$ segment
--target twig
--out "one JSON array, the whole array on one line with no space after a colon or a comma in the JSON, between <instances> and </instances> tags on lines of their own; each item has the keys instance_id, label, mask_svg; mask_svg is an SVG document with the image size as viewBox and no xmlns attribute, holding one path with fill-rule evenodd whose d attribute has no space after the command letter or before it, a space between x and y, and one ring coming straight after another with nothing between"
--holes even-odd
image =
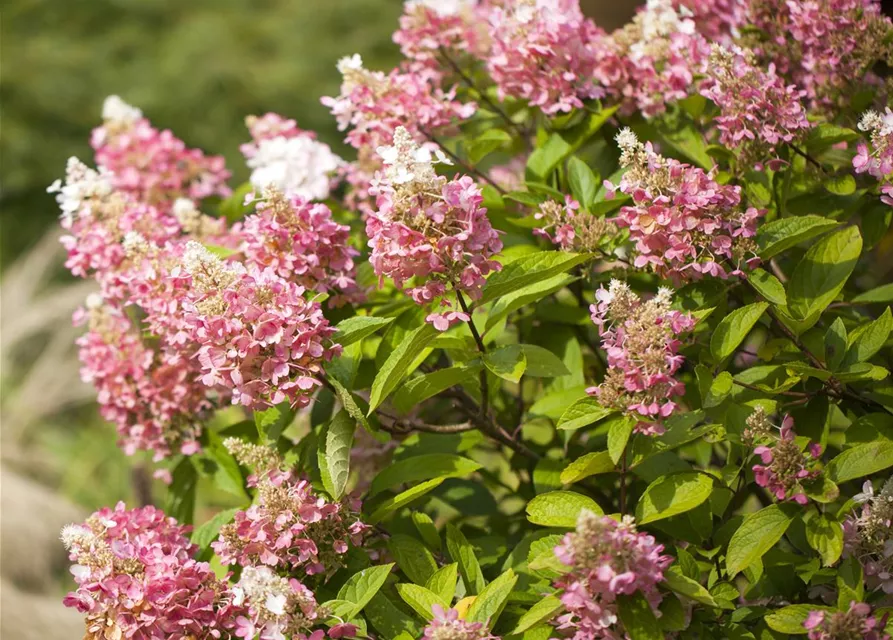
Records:
<instances>
[{"instance_id":1,"label":"twig","mask_svg":"<svg viewBox=\"0 0 893 640\"><path fill-rule=\"evenodd\" d=\"M790 148L798 155L799 155L818 168L824 173L827 174L827 172L820 162L794 144L789 144Z\"/></svg>"},{"instance_id":2,"label":"twig","mask_svg":"<svg viewBox=\"0 0 893 640\"><path fill-rule=\"evenodd\" d=\"M774 392L778 395L782 395L792 397L802 398L804 397L811 398L812 394L803 392L789 391L782 391ZM762 393L767 393L765 390L753 385L739 381L733 378L733 384L755 391Z\"/></svg>"},{"instance_id":3,"label":"twig","mask_svg":"<svg viewBox=\"0 0 893 640\"><path fill-rule=\"evenodd\" d=\"M468 325L475 341L478 349L482 356L486 356L487 351L482 339L476 328L472 314L467 305L461 292L457 288L456 293L458 302L463 311L468 317ZM482 398L480 409L481 416L488 416L489 412L489 387L487 377L487 371L486 367L482 367L479 376Z\"/></svg>"}]
</instances>

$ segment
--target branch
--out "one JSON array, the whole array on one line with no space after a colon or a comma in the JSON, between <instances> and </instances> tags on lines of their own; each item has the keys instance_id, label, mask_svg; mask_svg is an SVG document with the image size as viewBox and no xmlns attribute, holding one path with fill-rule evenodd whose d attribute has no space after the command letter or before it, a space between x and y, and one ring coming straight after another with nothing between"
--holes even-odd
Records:
<instances>
[{"instance_id":1,"label":"branch","mask_svg":"<svg viewBox=\"0 0 893 640\"><path fill-rule=\"evenodd\" d=\"M468 325L480 353L484 357L487 351L482 339L475 326L472 314L463 297L461 291L456 289L457 300L464 313L468 314ZM482 367L479 378L480 382L482 397L482 401L480 411L481 416L488 416L489 410L489 388L486 367Z\"/></svg>"}]
</instances>

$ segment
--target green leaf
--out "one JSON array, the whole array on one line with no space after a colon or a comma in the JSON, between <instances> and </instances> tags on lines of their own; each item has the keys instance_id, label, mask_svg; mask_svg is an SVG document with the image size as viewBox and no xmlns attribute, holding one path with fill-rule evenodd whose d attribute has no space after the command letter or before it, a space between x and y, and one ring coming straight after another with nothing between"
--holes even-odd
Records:
<instances>
[{"instance_id":1,"label":"green leaf","mask_svg":"<svg viewBox=\"0 0 893 640\"><path fill-rule=\"evenodd\" d=\"M440 552L442 546L439 534L430 516L422 512L415 511L410 515L416 528L423 540L428 546L436 551Z\"/></svg>"},{"instance_id":2,"label":"green leaf","mask_svg":"<svg viewBox=\"0 0 893 640\"><path fill-rule=\"evenodd\" d=\"M769 628L780 633L799 635L805 635L807 631L804 624L810 612L815 610L826 611L830 613L835 609L826 606L806 604L798 604L796 605L790 605L768 614L764 619Z\"/></svg>"},{"instance_id":3,"label":"green leaf","mask_svg":"<svg viewBox=\"0 0 893 640\"><path fill-rule=\"evenodd\" d=\"M525 375L532 377L544 377L548 378L565 376L571 373L567 367L561 359L550 351L542 347L529 344L521 344L520 347L524 353L526 360L526 364Z\"/></svg>"},{"instance_id":4,"label":"green leaf","mask_svg":"<svg viewBox=\"0 0 893 640\"><path fill-rule=\"evenodd\" d=\"M441 597L447 603L451 602L455 594L458 578L458 563L455 562L440 568L431 575L426 582L425 587Z\"/></svg>"},{"instance_id":5,"label":"green leaf","mask_svg":"<svg viewBox=\"0 0 893 640\"><path fill-rule=\"evenodd\" d=\"M766 260L798 244L816 236L822 234L839 225L837 221L815 215L807 215L805 216L782 218L760 226L756 238L757 243L760 248L759 254L762 259Z\"/></svg>"},{"instance_id":6,"label":"green leaf","mask_svg":"<svg viewBox=\"0 0 893 640\"><path fill-rule=\"evenodd\" d=\"M575 430L596 422L616 411L613 409L606 408L600 405L595 397L591 396L587 396L578 400L565 410L558 421L557 428L564 430Z\"/></svg>"},{"instance_id":7,"label":"green leaf","mask_svg":"<svg viewBox=\"0 0 893 640\"><path fill-rule=\"evenodd\" d=\"M484 623L487 630L492 629L503 609L508 598L518 579L513 570L509 569L484 587L471 604L466 615L466 621Z\"/></svg>"},{"instance_id":8,"label":"green leaf","mask_svg":"<svg viewBox=\"0 0 893 640\"><path fill-rule=\"evenodd\" d=\"M341 321L336 327L337 331L332 338L333 341L345 347L366 337L373 334L393 322L395 318L382 318L370 316L355 316Z\"/></svg>"},{"instance_id":9,"label":"green leaf","mask_svg":"<svg viewBox=\"0 0 893 640\"><path fill-rule=\"evenodd\" d=\"M841 524L828 513L820 513L812 510L805 519L805 526L806 538L810 546L818 552L825 566L832 566L840 558L843 548L843 530Z\"/></svg>"},{"instance_id":10,"label":"green leaf","mask_svg":"<svg viewBox=\"0 0 893 640\"><path fill-rule=\"evenodd\" d=\"M787 300L784 285L773 275L762 269L755 269L748 274L748 281L758 294L771 303L783 307L787 305Z\"/></svg>"},{"instance_id":11,"label":"green leaf","mask_svg":"<svg viewBox=\"0 0 893 640\"><path fill-rule=\"evenodd\" d=\"M166 514L176 519L182 524L193 524L198 475L191 459L187 455L177 464L172 473L172 482L168 488L168 492L165 509Z\"/></svg>"},{"instance_id":12,"label":"green leaf","mask_svg":"<svg viewBox=\"0 0 893 640\"><path fill-rule=\"evenodd\" d=\"M376 495L381 492L399 485L413 483L434 478L463 477L472 473L481 467L479 463L457 455L451 454L432 453L405 458L391 464L380 471L371 482L369 493L369 497Z\"/></svg>"},{"instance_id":13,"label":"green leaf","mask_svg":"<svg viewBox=\"0 0 893 640\"><path fill-rule=\"evenodd\" d=\"M369 410L370 414L394 391L408 372L409 367L437 334L437 330L431 325L426 323L407 334L399 343L384 363L376 376L372 385L369 402L370 406Z\"/></svg>"},{"instance_id":14,"label":"green leaf","mask_svg":"<svg viewBox=\"0 0 893 640\"><path fill-rule=\"evenodd\" d=\"M618 614L630 640L662 640L665 636L661 627L650 605L640 591L632 595L617 595Z\"/></svg>"},{"instance_id":15,"label":"green leaf","mask_svg":"<svg viewBox=\"0 0 893 640\"><path fill-rule=\"evenodd\" d=\"M693 472L684 472L661 477L650 484L640 498L636 510L636 518L638 523L645 524L674 516L691 510L703 503L711 494L713 487L713 480L705 474Z\"/></svg>"},{"instance_id":16,"label":"green leaf","mask_svg":"<svg viewBox=\"0 0 893 640\"><path fill-rule=\"evenodd\" d=\"M318 450L318 459L321 476L324 488L335 501L339 500L344 494L349 476L350 454L357 422L343 409L325 427L320 437L320 446Z\"/></svg>"},{"instance_id":17,"label":"green leaf","mask_svg":"<svg viewBox=\"0 0 893 640\"><path fill-rule=\"evenodd\" d=\"M377 508L368 519L369 524L375 524L396 511L410 504L419 498L423 496L438 486L447 478L443 477L438 477L422 483L384 501Z\"/></svg>"},{"instance_id":18,"label":"green leaf","mask_svg":"<svg viewBox=\"0 0 893 640\"><path fill-rule=\"evenodd\" d=\"M194 530L191 535L191 542L202 549L206 549L217 537L222 526L232 521L234 515L241 509L233 508L219 512L206 522Z\"/></svg>"},{"instance_id":19,"label":"green leaf","mask_svg":"<svg viewBox=\"0 0 893 640\"><path fill-rule=\"evenodd\" d=\"M837 604L839 609L844 610L848 609L852 602L863 602L865 595L865 586L862 566L859 560L854 556L848 556L840 565L837 571L836 582L838 590L838 599Z\"/></svg>"},{"instance_id":20,"label":"green leaf","mask_svg":"<svg viewBox=\"0 0 893 640\"><path fill-rule=\"evenodd\" d=\"M254 420L261 440L268 442L275 443L294 418L294 411L289 407L287 402L267 408L266 410L254 412Z\"/></svg>"},{"instance_id":21,"label":"green leaf","mask_svg":"<svg viewBox=\"0 0 893 640\"><path fill-rule=\"evenodd\" d=\"M495 375L503 379L516 383L520 380L527 366L527 361L525 353L520 345L507 345L488 352L483 355L483 362L485 367Z\"/></svg>"},{"instance_id":22,"label":"green leaf","mask_svg":"<svg viewBox=\"0 0 893 640\"><path fill-rule=\"evenodd\" d=\"M833 459L826 468L826 474L834 482L838 484L851 480L871 475L887 468L893 465L893 442L887 441L877 441L862 444L844 451Z\"/></svg>"},{"instance_id":23,"label":"green leaf","mask_svg":"<svg viewBox=\"0 0 893 640\"><path fill-rule=\"evenodd\" d=\"M461 575L467 591L472 594L480 593L485 586L485 582L480 565L473 548L462 533L455 525L448 523L446 527L446 536L447 548L450 558L458 564Z\"/></svg>"},{"instance_id":24,"label":"green leaf","mask_svg":"<svg viewBox=\"0 0 893 640\"><path fill-rule=\"evenodd\" d=\"M668 588L676 593L711 607L718 608L719 606L709 591L698 582L684 575L681 570L675 566L670 566L664 573L664 584Z\"/></svg>"},{"instance_id":25,"label":"green leaf","mask_svg":"<svg viewBox=\"0 0 893 640\"><path fill-rule=\"evenodd\" d=\"M553 133L543 145L533 151L528 159L527 166L528 171L541 179L545 178L561 163L563 159L581 147L617 110L619 106L613 106L588 115L584 121L570 128Z\"/></svg>"},{"instance_id":26,"label":"green leaf","mask_svg":"<svg viewBox=\"0 0 893 640\"><path fill-rule=\"evenodd\" d=\"M796 319L805 319L814 313L823 311L838 295L854 269L862 249L862 240L858 227L851 226L829 235L808 249L794 271L788 286L789 312Z\"/></svg>"},{"instance_id":27,"label":"green leaf","mask_svg":"<svg viewBox=\"0 0 893 640\"><path fill-rule=\"evenodd\" d=\"M398 389L392 401L394 405L400 412L405 413L424 401L450 388L468 380L479 371L482 365L478 362L444 368L419 376L410 379Z\"/></svg>"},{"instance_id":28,"label":"green leaf","mask_svg":"<svg viewBox=\"0 0 893 640\"><path fill-rule=\"evenodd\" d=\"M810 129L806 141L807 149L812 155L827 149L840 142L849 142L857 140L861 137L859 133L851 129L828 123L819 123Z\"/></svg>"},{"instance_id":29,"label":"green leaf","mask_svg":"<svg viewBox=\"0 0 893 640\"><path fill-rule=\"evenodd\" d=\"M826 332L824 338L824 349L825 363L831 371L835 371L840 366L847 349L847 331L844 323L842 319L837 317Z\"/></svg>"},{"instance_id":30,"label":"green leaf","mask_svg":"<svg viewBox=\"0 0 893 640\"><path fill-rule=\"evenodd\" d=\"M851 300L856 303L883 303L893 301L893 283L889 283L875 288L856 296Z\"/></svg>"},{"instance_id":31,"label":"green leaf","mask_svg":"<svg viewBox=\"0 0 893 640\"><path fill-rule=\"evenodd\" d=\"M392 602L390 598L379 591L369 602L364 609L364 616L373 627L387 640L395 640L404 638L413 639L419 635L419 630L415 620L406 614Z\"/></svg>"},{"instance_id":32,"label":"green leaf","mask_svg":"<svg viewBox=\"0 0 893 640\"><path fill-rule=\"evenodd\" d=\"M607 442L608 452L611 459L615 464L619 463L625 451L633 430L636 424L637 419L626 416L622 416L611 421L608 431Z\"/></svg>"},{"instance_id":33,"label":"green leaf","mask_svg":"<svg viewBox=\"0 0 893 640\"><path fill-rule=\"evenodd\" d=\"M586 509L600 515L604 513L596 502L587 496L578 493L567 491L555 491L536 496L527 504L526 511L530 522L545 526L574 528L581 512Z\"/></svg>"},{"instance_id":34,"label":"green leaf","mask_svg":"<svg viewBox=\"0 0 893 640\"><path fill-rule=\"evenodd\" d=\"M882 349L893 329L893 317L889 306L878 319L857 328L853 333L843 362L844 366L867 361Z\"/></svg>"},{"instance_id":35,"label":"green leaf","mask_svg":"<svg viewBox=\"0 0 893 640\"><path fill-rule=\"evenodd\" d=\"M856 189L856 185L855 178L849 173L837 176L826 178L823 183L824 188L831 193L840 196L847 196L853 194Z\"/></svg>"},{"instance_id":36,"label":"green leaf","mask_svg":"<svg viewBox=\"0 0 893 640\"><path fill-rule=\"evenodd\" d=\"M486 332L496 325L505 317L511 313L562 289L578 278L562 273L540 282L536 282L504 296L494 303L488 315L485 327Z\"/></svg>"},{"instance_id":37,"label":"green leaf","mask_svg":"<svg viewBox=\"0 0 893 640\"><path fill-rule=\"evenodd\" d=\"M469 159L473 165L477 165L483 158L493 151L507 144L511 143L512 139L511 135L504 131L499 129L488 129L471 140L467 147L467 152Z\"/></svg>"},{"instance_id":38,"label":"green leaf","mask_svg":"<svg viewBox=\"0 0 893 640\"><path fill-rule=\"evenodd\" d=\"M449 609L449 603L443 600L440 596L424 587L414 584L397 584L396 589L401 598L417 613L424 619L429 621L433 619L432 605L438 604L445 609Z\"/></svg>"},{"instance_id":39,"label":"green leaf","mask_svg":"<svg viewBox=\"0 0 893 640\"><path fill-rule=\"evenodd\" d=\"M592 452L584 455L571 463L561 472L560 479L563 484L571 484L593 475L611 472L615 470L616 464L606 450L601 452Z\"/></svg>"},{"instance_id":40,"label":"green leaf","mask_svg":"<svg viewBox=\"0 0 893 640\"><path fill-rule=\"evenodd\" d=\"M333 377L329 377L330 384L334 387L339 400L343 408L354 420L362 425L370 433L373 429L359 405L354 395L339 381Z\"/></svg>"},{"instance_id":41,"label":"green leaf","mask_svg":"<svg viewBox=\"0 0 893 640\"><path fill-rule=\"evenodd\" d=\"M559 274L566 272L574 267L591 259L592 254L579 254L561 251L542 251L521 257L503 266L502 270L491 275L484 286L482 296L477 304L482 304L514 292L535 283L540 283Z\"/></svg>"},{"instance_id":42,"label":"green leaf","mask_svg":"<svg viewBox=\"0 0 893 640\"><path fill-rule=\"evenodd\" d=\"M734 353L735 349L739 346L769 306L764 302L758 302L735 310L724 318L719 324L713 334L710 344L711 353L717 361L721 361Z\"/></svg>"},{"instance_id":43,"label":"green leaf","mask_svg":"<svg viewBox=\"0 0 893 640\"><path fill-rule=\"evenodd\" d=\"M424 544L410 536L399 534L393 534L387 542L388 549L399 567L414 583L424 585L437 570L437 564L433 555Z\"/></svg>"},{"instance_id":44,"label":"green leaf","mask_svg":"<svg viewBox=\"0 0 893 640\"><path fill-rule=\"evenodd\" d=\"M556 596L548 595L537 603L521 616L515 627L510 633L510 635L520 634L550 620L563 608L563 604Z\"/></svg>"},{"instance_id":45,"label":"green leaf","mask_svg":"<svg viewBox=\"0 0 893 640\"><path fill-rule=\"evenodd\" d=\"M394 565L390 564L370 567L359 572L350 577L338 591L337 599L352 602L356 608L351 618L359 613L380 589L384 584Z\"/></svg>"},{"instance_id":46,"label":"green leaf","mask_svg":"<svg viewBox=\"0 0 893 640\"><path fill-rule=\"evenodd\" d=\"M573 196L581 205L587 211L595 201L595 198L600 182L598 177L587 164L576 156L569 157L567 166L568 174L568 180Z\"/></svg>"},{"instance_id":47,"label":"green leaf","mask_svg":"<svg viewBox=\"0 0 893 640\"><path fill-rule=\"evenodd\" d=\"M730 579L759 559L780 540L792 522L794 514L798 512L790 505L782 505L774 504L748 515L732 536L729 542L726 558L726 566L728 575Z\"/></svg>"}]
</instances>

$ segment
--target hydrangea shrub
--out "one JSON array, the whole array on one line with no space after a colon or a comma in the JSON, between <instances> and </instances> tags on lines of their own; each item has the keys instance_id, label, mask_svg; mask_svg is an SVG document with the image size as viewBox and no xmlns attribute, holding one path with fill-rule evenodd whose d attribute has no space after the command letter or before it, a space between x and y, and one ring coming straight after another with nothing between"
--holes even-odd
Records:
<instances>
[{"instance_id":1,"label":"hydrangea shrub","mask_svg":"<svg viewBox=\"0 0 893 640\"><path fill-rule=\"evenodd\" d=\"M893 25L874 0L649 0L629 25L610 33L593 23L574 0L411 0L393 37L406 59L395 70L367 70L358 54L340 61L341 94L323 98L356 155L346 160L283 114L248 116L243 151L251 181L235 186L221 159L195 150L116 96L107 99L92 139L95 159L69 161L65 177L50 188L60 204L68 269L98 286L74 319L88 329L78 342L84 379L95 386L102 415L116 426L125 452L150 456L167 495L163 505L105 508L62 532L76 586L64 601L84 614L89 639L408 640L741 638L889 639L893 594L893 386L890 380L893 286L875 268L893 221ZM212 510L225 492L233 508Z\"/></svg>"}]
</instances>

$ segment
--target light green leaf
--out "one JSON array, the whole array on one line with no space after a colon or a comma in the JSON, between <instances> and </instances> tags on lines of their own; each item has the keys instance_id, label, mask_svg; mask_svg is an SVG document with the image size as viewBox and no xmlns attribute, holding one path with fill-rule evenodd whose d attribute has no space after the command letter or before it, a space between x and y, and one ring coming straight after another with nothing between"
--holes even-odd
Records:
<instances>
[{"instance_id":1,"label":"light green leaf","mask_svg":"<svg viewBox=\"0 0 893 640\"><path fill-rule=\"evenodd\" d=\"M670 566L664 573L664 584L672 591L710 607L718 608L719 606L714 599L710 592L698 582L690 578L685 576L679 568L675 566Z\"/></svg>"},{"instance_id":2,"label":"light green leaf","mask_svg":"<svg viewBox=\"0 0 893 640\"><path fill-rule=\"evenodd\" d=\"M691 510L703 503L711 494L713 487L713 480L705 474L693 472L684 472L661 477L651 483L646 489L639 501L636 510L636 519L641 524L645 524L674 516Z\"/></svg>"},{"instance_id":3,"label":"light green leaf","mask_svg":"<svg viewBox=\"0 0 893 640\"><path fill-rule=\"evenodd\" d=\"M458 563L453 562L439 569L428 578L425 585L426 588L437 594L449 604L455 594L458 578Z\"/></svg>"},{"instance_id":4,"label":"light green leaf","mask_svg":"<svg viewBox=\"0 0 893 640\"><path fill-rule=\"evenodd\" d=\"M475 594L480 593L486 584L478 561L473 548L459 529L449 522L446 526L446 536L447 548L450 558L459 565L459 570L468 593Z\"/></svg>"},{"instance_id":5,"label":"light green leaf","mask_svg":"<svg viewBox=\"0 0 893 640\"><path fill-rule=\"evenodd\" d=\"M595 397L591 396L587 396L578 400L565 410L558 421L557 428L564 430L575 430L596 422L616 411L613 409L606 408L600 405Z\"/></svg>"},{"instance_id":6,"label":"light green leaf","mask_svg":"<svg viewBox=\"0 0 893 640\"><path fill-rule=\"evenodd\" d=\"M855 178L849 173L837 176L826 178L823 183L824 188L831 193L840 196L847 196L853 194L856 189L856 185Z\"/></svg>"},{"instance_id":7,"label":"light green leaf","mask_svg":"<svg viewBox=\"0 0 893 640\"><path fill-rule=\"evenodd\" d=\"M609 454L612 461L616 464L620 462L628 443L637 420L628 416L622 416L611 421L608 430L607 445Z\"/></svg>"},{"instance_id":8,"label":"light green leaf","mask_svg":"<svg viewBox=\"0 0 893 640\"><path fill-rule=\"evenodd\" d=\"M520 345L507 345L488 352L483 357L484 366L495 375L501 378L515 383L519 382L527 367L527 361L525 353Z\"/></svg>"},{"instance_id":9,"label":"light green leaf","mask_svg":"<svg viewBox=\"0 0 893 640\"><path fill-rule=\"evenodd\" d=\"M337 501L343 496L349 476L350 451L353 443L356 421L348 414L346 410L342 410L326 425L320 438L322 446L318 447L318 460L323 486L332 498Z\"/></svg>"},{"instance_id":10,"label":"light green leaf","mask_svg":"<svg viewBox=\"0 0 893 640\"><path fill-rule=\"evenodd\" d=\"M467 147L467 151L469 159L473 165L477 165L485 156L505 145L511 143L512 139L511 135L504 131L499 129L488 129L471 140Z\"/></svg>"},{"instance_id":11,"label":"light green leaf","mask_svg":"<svg viewBox=\"0 0 893 640\"><path fill-rule=\"evenodd\" d=\"M415 620L406 614L392 602L390 598L379 591L369 602L364 609L364 616L373 627L387 640L411 640L419 636L420 631Z\"/></svg>"},{"instance_id":12,"label":"light green leaf","mask_svg":"<svg viewBox=\"0 0 893 640\"><path fill-rule=\"evenodd\" d=\"M816 236L822 234L839 225L837 221L815 215L807 215L805 216L782 218L760 226L756 238L757 243L760 248L759 254L762 259L766 260L798 244Z\"/></svg>"},{"instance_id":13,"label":"light green leaf","mask_svg":"<svg viewBox=\"0 0 893 640\"><path fill-rule=\"evenodd\" d=\"M399 567L414 583L424 585L437 570L437 564L433 555L424 544L409 535L395 534L389 538L387 543L388 549Z\"/></svg>"},{"instance_id":14,"label":"light green leaf","mask_svg":"<svg viewBox=\"0 0 893 640\"><path fill-rule=\"evenodd\" d=\"M454 386L467 381L479 371L482 365L478 362L460 365L437 370L420 376L413 377L399 388L393 398L393 404L401 412L406 413L422 402Z\"/></svg>"},{"instance_id":15,"label":"light green leaf","mask_svg":"<svg viewBox=\"0 0 893 640\"><path fill-rule=\"evenodd\" d=\"M422 539L428 546L436 551L440 552L442 545L439 533L431 518L423 512L415 511L410 514L414 524Z\"/></svg>"},{"instance_id":16,"label":"light green leaf","mask_svg":"<svg viewBox=\"0 0 893 640\"><path fill-rule=\"evenodd\" d=\"M780 505L774 504L748 515L733 535L729 542L726 560L727 573L730 579L759 559L780 540L790 525L797 510L789 504Z\"/></svg>"},{"instance_id":17,"label":"light green leaf","mask_svg":"<svg viewBox=\"0 0 893 640\"><path fill-rule=\"evenodd\" d=\"M569 464L561 473L560 479L563 484L571 484L593 475L611 472L615 470L615 463L607 451L593 452L586 454Z\"/></svg>"},{"instance_id":18,"label":"light green leaf","mask_svg":"<svg viewBox=\"0 0 893 640\"><path fill-rule=\"evenodd\" d=\"M369 493L370 497L399 485L413 483L434 478L461 477L469 475L481 467L479 463L464 457L452 454L431 453L405 458L391 464L380 471L371 482Z\"/></svg>"},{"instance_id":19,"label":"light green leaf","mask_svg":"<svg viewBox=\"0 0 893 640\"><path fill-rule=\"evenodd\" d=\"M494 303L486 322L485 331L488 331L509 314L560 290L578 278L562 273L540 282L536 282L504 296Z\"/></svg>"},{"instance_id":20,"label":"light green leaf","mask_svg":"<svg viewBox=\"0 0 893 640\"><path fill-rule=\"evenodd\" d=\"M520 634L533 628L540 624L548 621L554 617L558 612L562 610L563 605L557 597L549 595L538 602L520 617L515 627L510 633L510 635Z\"/></svg>"},{"instance_id":21,"label":"light green leaf","mask_svg":"<svg viewBox=\"0 0 893 640\"><path fill-rule=\"evenodd\" d=\"M837 317L826 332L824 338L824 349L825 363L831 371L835 371L840 365L847 351L847 331L844 323L842 319Z\"/></svg>"},{"instance_id":22,"label":"light green leaf","mask_svg":"<svg viewBox=\"0 0 893 640\"><path fill-rule=\"evenodd\" d=\"M340 589L337 595L337 599L352 602L356 607L352 617L360 612L384 584L394 565L391 563L386 565L374 566L360 571L349 578Z\"/></svg>"},{"instance_id":23,"label":"light green leaf","mask_svg":"<svg viewBox=\"0 0 893 640\"><path fill-rule=\"evenodd\" d=\"M559 251L541 251L517 259L505 265L502 270L491 275L484 286L482 296L478 304L482 304L514 292L535 283L540 283L559 274L566 272L578 265L592 259L592 254L581 254Z\"/></svg>"},{"instance_id":24,"label":"light green leaf","mask_svg":"<svg viewBox=\"0 0 893 640\"><path fill-rule=\"evenodd\" d=\"M397 495L387 499L381 503L368 519L369 524L375 524L379 522L396 511L410 504L419 498L423 496L438 486L447 478L439 477L427 481L413 487Z\"/></svg>"},{"instance_id":25,"label":"light green leaf","mask_svg":"<svg viewBox=\"0 0 893 640\"><path fill-rule=\"evenodd\" d=\"M487 630L492 629L503 609L508 598L518 579L513 570L509 569L482 589L470 606L466 615L466 620L470 622L479 622L484 623Z\"/></svg>"},{"instance_id":26,"label":"light green leaf","mask_svg":"<svg viewBox=\"0 0 893 640\"><path fill-rule=\"evenodd\" d=\"M827 236L810 248L795 268L788 286L788 308L792 317L796 319L804 319L817 312L823 311L838 295L854 269L862 248L862 240L858 227L850 226Z\"/></svg>"},{"instance_id":27,"label":"light green leaf","mask_svg":"<svg viewBox=\"0 0 893 640\"><path fill-rule=\"evenodd\" d=\"M711 353L717 361L721 361L730 356L746 337L768 307L766 302L758 302L737 309L725 317L719 324L713 334L710 344Z\"/></svg>"},{"instance_id":28,"label":"light green leaf","mask_svg":"<svg viewBox=\"0 0 893 640\"><path fill-rule=\"evenodd\" d=\"M550 136L543 145L533 151L528 159L527 170L534 175L542 179L546 178L558 165L566 157L581 147L617 110L619 106L613 106L587 115L586 119L579 124L564 130L557 131Z\"/></svg>"},{"instance_id":29,"label":"light green leaf","mask_svg":"<svg viewBox=\"0 0 893 640\"><path fill-rule=\"evenodd\" d=\"M401 598L417 613L424 619L429 621L433 619L432 605L438 604L445 609L449 609L449 603L445 601L438 595L424 587L414 584L397 584L396 589Z\"/></svg>"},{"instance_id":30,"label":"light green leaf","mask_svg":"<svg viewBox=\"0 0 893 640\"><path fill-rule=\"evenodd\" d=\"M818 552L822 559L825 566L832 566L840 558L843 548L843 530L841 524L828 513L823 514L812 510L805 519L806 538L810 546Z\"/></svg>"},{"instance_id":31,"label":"light green leaf","mask_svg":"<svg viewBox=\"0 0 893 640\"><path fill-rule=\"evenodd\" d=\"M595 196L600 185L600 181L598 177L587 164L576 156L569 157L567 165L568 175L568 180L573 196L581 205L587 211L595 201Z\"/></svg>"},{"instance_id":32,"label":"light green leaf","mask_svg":"<svg viewBox=\"0 0 893 640\"><path fill-rule=\"evenodd\" d=\"M631 640L662 640L666 637L650 605L642 593L637 591L634 595L617 595L618 614L628 635Z\"/></svg>"},{"instance_id":33,"label":"light green leaf","mask_svg":"<svg viewBox=\"0 0 893 640\"><path fill-rule=\"evenodd\" d=\"M843 610L847 610L852 602L863 602L865 595L865 583L862 565L857 557L851 555L844 559L841 563L837 570L836 582L838 591L838 597L837 604L839 609Z\"/></svg>"},{"instance_id":34,"label":"light green leaf","mask_svg":"<svg viewBox=\"0 0 893 640\"><path fill-rule=\"evenodd\" d=\"M827 476L834 482L838 484L851 480L871 475L887 468L893 466L893 442L887 441L877 441L862 444L844 451L833 459L828 465L826 469Z\"/></svg>"},{"instance_id":35,"label":"light green leaf","mask_svg":"<svg viewBox=\"0 0 893 640\"><path fill-rule=\"evenodd\" d=\"M843 362L844 366L867 361L882 349L893 329L893 317L889 306L879 318L857 328L849 340L849 347Z\"/></svg>"},{"instance_id":36,"label":"light green leaf","mask_svg":"<svg viewBox=\"0 0 893 640\"><path fill-rule=\"evenodd\" d=\"M254 411L254 420L261 440L274 443L294 418L294 413L288 405L288 403L282 403L260 411Z\"/></svg>"},{"instance_id":37,"label":"light green leaf","mask_svg":"<svg viewBox=\"0 0 893 640\"><path fill-rule=\"evenodd\" d=\"M893 283L889 283L875 288L856 296L851 300L856 303L883 303L893 301Z\"/></svg>"},{"instance_id":38,"label":"light green leaf","mask_svg":"<svg viewBox=\"0 0 893 640\"><path fill-rule=\"evenodd\" d=\"M599 515L604 513L596 502L587 496L578 493L567 491L555 491L536 496L527 504L526 511L530 522L545 526L574 528L581 511L587 509Z\"/></svg>"},{"instance_id":39,"label":"light green leaf","mask_svg":"<svg viewBox=\"0 0 893 640\"><path fill-rule=\"evenodd\" d=\"M363 426L369 433L373 430L366 416L360 407L354 395L339 381L333 377L329 377L329 382L334 387L339 400L343 408L352 418Z\"/></svg>"},{"instance_id":40,"label":"light green leaf","mask_svg":"<svg viewBox=\"0 0 893 640\"><path fill-rule=\"evenodd\" d=\"M398 386L408 372L409 367L437 334L437 330L431 325L426 323L408 333L399 343L384 363L375 378L371 388L369 413L373 412Z\"/></svg>"},{"instance_id":41,"label":"light green leaf","mask_svg":"<svg viewBox=\"0 0 893 640\"><path fill-rule=\"evenodd\" d=\"M206 522L194 530L191 535L191 542L202 549L207 548L217 537L222 526L231 522L234 516L240 509L234 508L219 512Z\"/></svg>"},{"instance_id":42,"label":"light green leaf","mask_svg":"<svg viewBox=\"0 0 893 640\"><path fill-rule=\"evenodd\" d=\"M803 626L806 619L811 611L819 610L831 613L835 610L830 607L820 605L804 604L798 604L784 607L769 614L764 618L767 625L774 631L781 633L796 635L806 635L807 629Z\"/></svg>"},{"instance_id":43,"label":"light green leaf","mask_svg":"<svg viewBox=\"0 0 893 640\"><path fill-rule=\"evenodd\" d=\"M570 371L561 359L550 351L544 348L534 345L526 344L519 345L526 357L526 364L525 375L533 377L557 377L569 375Z\"/></svg>"},{"instance_id":44,"label":"light green leaf","mask_svg":"<svg viewBox=\"0 0 893 640\"><path fill-rule=\"evenodd\" d=\"M355 316L341 321L336 327L337 331L333 337L333 341L345 347L370 335L385 327L395 320L392 318L384 318L369 316Z\"/></svg>"},{"instance_id":45,"label":"light green leaf","mask_svg":"<svg viewBox=\"0 0 893 640\"><path fill-rule=\"evenodd\" d=\"M762 269L757 268L752 271L748 274L748 281L758 294L771 303L783 307L787 305L787 299L784 285L773 275Z\"/></svg>"}]
</instances>

